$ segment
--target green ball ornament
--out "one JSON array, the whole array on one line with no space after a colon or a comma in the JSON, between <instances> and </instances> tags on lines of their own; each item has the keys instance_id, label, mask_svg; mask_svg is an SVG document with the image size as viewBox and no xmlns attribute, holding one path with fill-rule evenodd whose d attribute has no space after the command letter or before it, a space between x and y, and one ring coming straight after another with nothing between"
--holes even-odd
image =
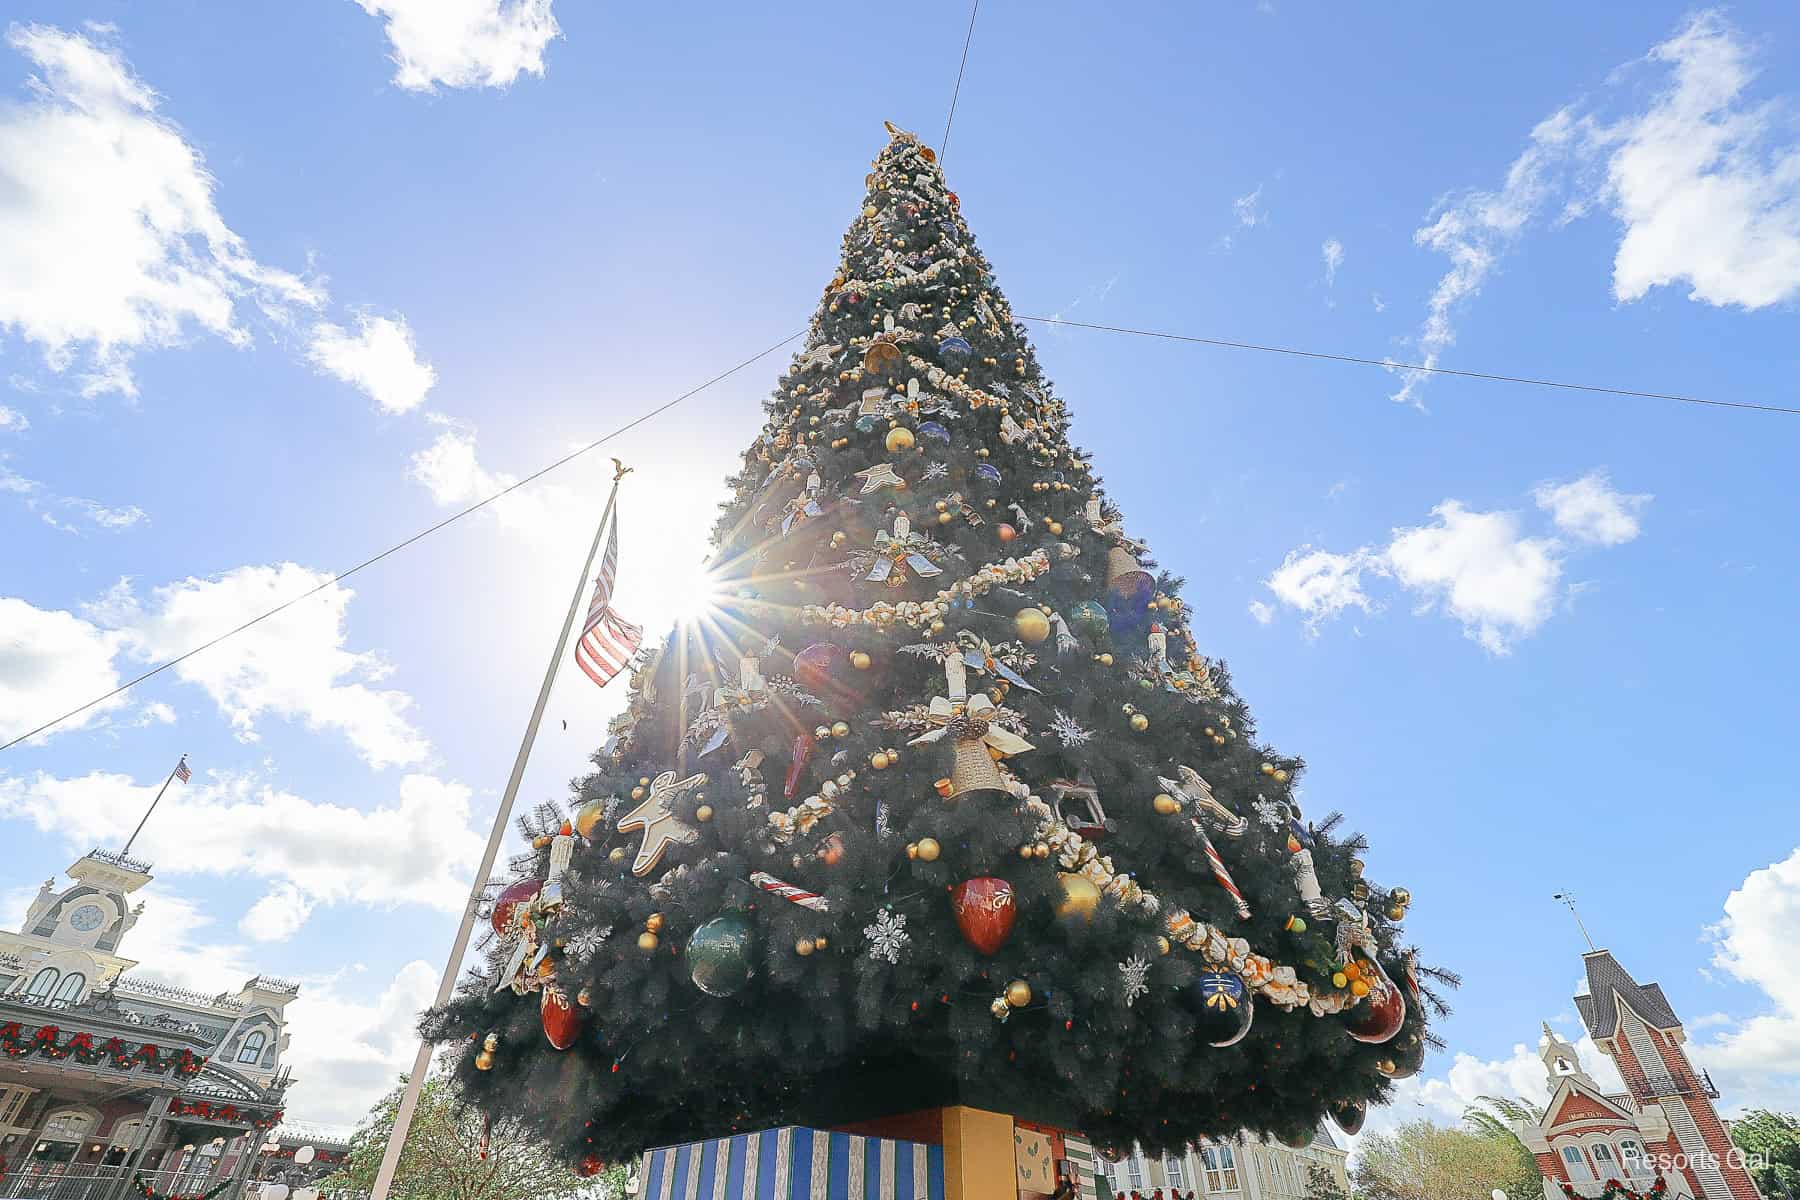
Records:
<instances>
[{"instance_id":1,"label":"green ball ornament","mask_svg":"<svg viewBox=\"0 0 1800 1200\"><path fill-rule=\"evenodd\" d=\"M690 974L695 985L708 995L725 998L739 991L750 979L753 969L754 926L742 913L726 913L699 926L690 937L687 946L687 957Z\"/></svg>"},{"instance_id":2,"label":"green ball ornament","mask_svg":"<svg viewBox=\"0 0 1800 1200\"><path fill-rule=\"evenodd\" d=\"M1096 638L1108 633L1110 628L1108 615L1104 606L1096 601L1089 600L1080 602L1071 609L1069 615L1072 622L1078 629L1090 637Z\"/></svg>"}]
</instances>

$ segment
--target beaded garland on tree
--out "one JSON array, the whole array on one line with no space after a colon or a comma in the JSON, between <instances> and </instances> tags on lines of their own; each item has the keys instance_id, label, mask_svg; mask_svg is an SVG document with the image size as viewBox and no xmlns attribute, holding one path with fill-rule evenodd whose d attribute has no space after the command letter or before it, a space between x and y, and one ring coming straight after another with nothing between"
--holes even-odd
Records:
<instances>
[{"instance_id":1,"label":"beaded garland on tree","mask_svg":"<svg viewBox=\"0 0 1800 1200\"><path fill-rule=\"evenodd\" d=\"M1387 1094L1396 1032L1409 1047L1426 1044L1427 993L1399 929L1411 896L1364 880L1359 841L1303 820L1293 787L1303 764L1263 747L1223 665L1201 656L1176 579L1158 575L1068 432L1069 424L925 145L893 127L807 341L782 380L715 527L716 610L638 658L629 704L577 790L573 824L548 811L532 836L565 846L555 905L527 898L528 953L501 922L489 969L425 1022L431 1037L464 1046L457 1075L476 1106L532 1125L576 1162L772 1124L854 1118L824 1099L865 1078L876 1103L896 1078L1012 1113L1045 1112L1103 1146L1160 1149L1250 1129L1289 1139ZM528 991L573 995L579 1033L549 1026ZM551 876L544 852L520 866L527 881Z\"/></svg>"}]
</instances>

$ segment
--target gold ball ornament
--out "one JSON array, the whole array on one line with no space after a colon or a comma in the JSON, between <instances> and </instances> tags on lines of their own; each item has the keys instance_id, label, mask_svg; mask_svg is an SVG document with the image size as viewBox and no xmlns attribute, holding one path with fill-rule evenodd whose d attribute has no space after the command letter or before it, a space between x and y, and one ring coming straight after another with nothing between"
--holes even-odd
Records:
<instances>
[{"instance_id":1,"label":"gold ball ornament","mask_svg":"<svg viewBox=\"0 0 1800 1200\"><path fill-rule=\"evenodd\" d=\"M1078 919L1090 923L1103 895L1098 886L1085 876L1067 872L1059 874L1059 882L1064 896L1055 906L1055 914L1064 921Z\"/></svg>"},{"instance_id":2,"label":"gold ball ornament","mask_svg":"<svg viewBox=\"0 0 1800 1200\"><path fill-rule=\"evenodd\" d=\"M915 444L915 438L913 433L910 429L903 427L896 427L888 432L885 441L885 446L890 453L898 453L912 448Z\"/></svg>"},{"instance_id":3,"label":"gold ball ornament","mask_svg":"<svg viewBox=\"0 0 1800 1200\"><path fill-rule=\"evenodd\" d=\"M697 807L695 814L695 819L699 822L704 823L709 822L713 819L714 813L713 807L708 804L704 804Z\"/></svg>"},{"instance_id":4,"label":"gold ball ornament","mask_svg":"<svg viewBox=\"0 0 1800 1200\"><path fill-rule=\"evenodd\" d=\"M483 1049L491 1053L498 1050L499 1043L499 1039L497 1034L491 1032L484 1036L483 1045Z\"/></svg>"},{"instance_id":5,"label":"gold ball ornament","mask_svg":"<svg viewBox=\"0 0 1800 1200\"><path fill-rule=\"evenodd\" d=\"M814 948L821 951L825 950L829 945L827 937L822 936L814 938Z\"/></svg>"},{"instance_id":6,"label":"gold ball ornament","mask_svg":"<svg viewBox=\"0 0 1800 1200\"><path fill-rule=\"evenodd\" d=\"M1150 722L1146 715L1141 713L1133 713L1130 718L1130 725L1133 730L1137 732L1145 732L1149 727Z\"/></svg>"},{"instance_id":7,"label":"gold ball ornament","mask_svg":"<svg viewBox=\"0 0 1800 1200\"><path fill-rule=\"evenodd\" d=\"M475 1055L474 1064L477 1070L488 1071L492 1069L494 1062L494 1054L484 1049Z\"/></svg>"},{"instance_id":8,"label":"gold ball ornament","mask_svg":"<svg viewBox=\"0 0 1800 1200\"><path fill-rule=\"evenodd\" d=\"M1049 533L1053 535L1060 535L1063 531L1063 525L1058 521L1051 520L1047 523L1046 527Z\"/></svg>"},{"instance_id":9,"label":"gold ball ornament","mask_svg":"<svg viewBox=\"0 0 1800 1200\"><path fill-rule=\"evenodd\" d=\"M1181 811L1180 803L1172 796L1166 793L1159 793L1154 797L1152 802L1154 811L1161 815L1174 815Z\"/></svg>"},{"instance_id":10,"label":"gold ball ornament","mask_svg":"<svg viewBox=\"0 0 1800 1200\"><path fill-rule=\"evenodd\" d=\"M1368 995L1371 989L1369 983L1365 980L1360 978L1350 981L1350 990L1353 996L1364 997Z\"/></svg>"},{"instance_id":11,"label":"gold ball ornament","mask_svg":"<svg viewBox=\"0 0 1800 1200\"><path fill-rule=\"evenodd\" d=\"M848 723L843 721L837 721L832 724L830 728L831 737L842 739L850 735L850 727Z\"/></svg>"},{"instance_id":12,"label":"gold ball ornament","mask_svg":"<svg viewBox=\"0 0 1800 1200\"><path fill-rule=\"evenodd\" d=\"M1284 784L1288 782L1290 778L1289 772L1284 769L1278 769L1272 773L1275 782Z\"/></svg>"},{"instance_id":13,"label":"gold ball ornament","mask_svg":"<svg viewBox=\"0 0 1800 1200\"><path fill-rule=\"evenodd\" d=\"M1048 638L1051 631L1050 619L1039 609L1034 607L1019 610L1014 619L1015 631L1022 640L1029 644L1040 644Z\"/></svg>"},{"instance_id":14,"label":"gold ball ornament","mask_svg":"<svg viewBox=\"0 0 1800 1200\"><path fill-rule=\"evenodd\" d=\"M1275 767L1270 762L1262 762L1259 769L1264 776L1273 776L1275 773Z\"/></svg>"},{"instance_id":15,"label":"gold ball ornament","mask_svg":"<svg viewBox=\"0 0 1800 1200\"><path fill-rule=\"evenodd\" d=\"M1030 986L1024 981L1015 979L1008 984L1005 991L1005 999L1010 1006L1016 1008L1022 1008L1031 1002L1032 994Z\"/></svg>"},{"instance_id":16,"label":"gold ball ornament","mask_svg":"<svg viewBox=\"0 0 1800 1200\"><path fill-rule=\"evenodd\" d=\"M1389 907L1386 914L1389 920L1395 922L1399 922L1404 921L1407 915L1407 910L1405 906L1399 905L1394 905Z\"/></svg>"},{"instance_id":17,"label":"gold ball ornament","mask_svg":"<svg viewBox=\"0 0 1800 1200\"><path fill-rule=\"evenodd\" d=\"M918 857L921 861L930 862L936 861L941 853L941 846L935 839L927 837L919 840L917 844Z\"/></svg>"},{"instance_id":18,"label":"gold ball ornament","mask_svg":"<svg viewBox=\"0 0 1800 1200\"><path fill-rule=\"evenodd\" d=\"M653 933L658 933L663 929L665 919L661 913L652 913L646 918L645 925L646 930Z\"/></svg>"},{"instance_id":19,"label":"gold ball ornament","mask_svg":"<svg viewBox=\"0 0 1800 1200\"><path fill-rule=\"evenodd\" d=\"M872 665L872 658L866 651L856 651L851 654L850 659L852 667L859 670L869 670Z\"/></svg>"},{"instance_id":20,"label":"gold ball ornament","mask_svg":"<svg viewBox=\"0 0 1800 1200\"><path fill-rule=\"evenodd\" d=\"M1412 904L1412 897L1409 889L1402 887L1396 887L1390 891L1389 898L1396 905L1406 906Z\"/></svg>"},{"instance_id":21,"label":"gold ball ornament","mask_svg":"<svg viewBox=\"0 0 1800 1200\"><path fill-rule=\"evenodd\" d=\"M609 853L608 857L611 862L621 862L626 858L627 853L624 847L615 847Z\"/></svg>"},{"instance_id":22,"label":"gold ball ornament","mask_svg":"<svg viewBox=\"0 0 1800 1200\"><path fill-rule=\"evenodd\" d=\"M630 794L631 798L635 801L642 800L646 794L644 786L639 786L633 788Z\"/></svg>"},{"instance_id":23,"label":"gold ball ornament","mask_svg":"<svg viewBox=\"0 0 1800 1200\"><path fill-rule=\"evenodd\" d=\"M1111 667L1114 663L1114 656L1109 652L1104 652L1096 656L1096 661L1101 665L1105 667Z\"/></svg>"},{"instance_id":24,"label":"gold ball ornament","mask_svg":"<svg viewBox=\"0 0 1800 1200\"><path fill-rule=\"evenodd\" d=\"M1346 975L1342 971L1333 973L1332 979L1332 983L1335 988L1342 989L1346 987L1349 981Z\"/></svg>"},{"instance_id":25,"label":"gold ball ornament","mask_svg":"<svg viewBox=\"0 0 1800 1200\"><path fill-rule=\"evenodd\" d=\"M803 938L797 941L794 947L796 954L803 957L810 956L814 951L814 944L812 940Z\"/></svg>"},{"instance_id":26,"label":"gold ball ornament","mask_svg":"<svg viewBox=\"0 0 1800 1200\"><path fill-rule=\"evenodd\" d=\"M885 752L877 751L870 756L870 766L877 770L884 770L891 765L891 761Z\"/></svg>"},{"instance_id":27,"label":"gold ball ornament","mask_svg":"<svg viewBox=\"0 0 1800 1200\"><path fill-rule=\"evenodd\" d=\"M659 944L659 937L654 933L647 930L638 936L637 945L640 950L647 953L654 952Z\"/></svg>"}]
</instances>

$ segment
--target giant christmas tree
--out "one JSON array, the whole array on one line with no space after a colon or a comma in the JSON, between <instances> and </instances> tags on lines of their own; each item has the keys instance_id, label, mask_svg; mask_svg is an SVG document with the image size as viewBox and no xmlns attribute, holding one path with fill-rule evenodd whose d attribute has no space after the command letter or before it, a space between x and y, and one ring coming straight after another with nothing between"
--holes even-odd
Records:
<instances>
[{"instance_id":1,"label":"giant christmas tree","mask_svg":"<svg viewBox=\"0 0 1800 1200\"><path fill-rule=\"evenodd\" d=\"M829 1125L946 1103L967 1103L1079 1130L1104 1146L1170 1147L1246 1128L1301 1141L1327 1112L1347 1126L1423 1057L1426 999L1399 931L1409 897L1364 880L1360 842L1306 821L1294 796L1300 761L1262 745L1222 666L1199 653L1175 579L1154 576L1083 454L1065 440L1068 422L925 145L897 132L879 156L804 348L780 382L715 531L718 608L639 659L630 704L568 810L535 826L537 852L495 902L490 962L425 1022L429 1037L460 1047L457 1074L474 1104L534 1126L578 1163L614 1159L644 1147L790 1121Z\"/></svg>"}]
</instances>

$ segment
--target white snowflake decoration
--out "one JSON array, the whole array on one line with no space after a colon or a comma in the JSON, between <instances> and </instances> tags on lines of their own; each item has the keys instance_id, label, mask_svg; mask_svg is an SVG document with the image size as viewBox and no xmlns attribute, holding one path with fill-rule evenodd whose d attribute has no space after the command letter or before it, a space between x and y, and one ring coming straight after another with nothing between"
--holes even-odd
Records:
<instances>
[{"instance_id":1,"label":"white snowflake decoration","mask_svg":"<svg viewBox=\"0 0 1800 1200\"><path fill-rule=\"evenodd\" d=\"M1287 817L1282 804L1260 797L1253 805L1261 823L1268 828L1279 830L1287 825Z\"/></svg>"},{"instance_id":2,"label":"white snowflake decoration","mask_svg":"<svg viewBox=\"0 0 1800 1200\"><path fill-rule=\"evenodd\" d=\"M1131 1007L1137 998L1147 993L1149 989L1147 979L1151 965L1149 961L1141 957L1134 957L1117 965L1121 973L1125 1004Z\"/></svg>"},{"instance_id":3,"label":"white snowflake decoration","mask_svg":"<svg viewBox=\"0 0 1800 1200\"><path fill-rule=\"evenodd\" d=\"M1060 710L1056 710L1056 715L1049 728L1050 733L1057 738L1067 747L1077 747L1083 745L1092 738L1093 733L1076 722L1072 716Z\"/></svg>"},{"instance_id":4,"label":"white snowflake decoration","mask_svg":"<svg viewBox=\"0 0 1800 1200\"><path fill-rule=\"evenodd\" d=\"M950 472L947 464L940 462L932 462L921 475L921 481L927 481L945 477Z\"/></svg>"},{"instance_id":5,"label":"white snowflake decoration","mask_svg":"<svg viewBox=\"0 0 1800 1200\"><path fill-rule=\"evenodd\" d=\"M893 964L898 964L901 953L910 941L910 935L905 932L906 916L885 906L877 915L875 923L864 928L871 957Z\"/></svg>"}]
</instances>

